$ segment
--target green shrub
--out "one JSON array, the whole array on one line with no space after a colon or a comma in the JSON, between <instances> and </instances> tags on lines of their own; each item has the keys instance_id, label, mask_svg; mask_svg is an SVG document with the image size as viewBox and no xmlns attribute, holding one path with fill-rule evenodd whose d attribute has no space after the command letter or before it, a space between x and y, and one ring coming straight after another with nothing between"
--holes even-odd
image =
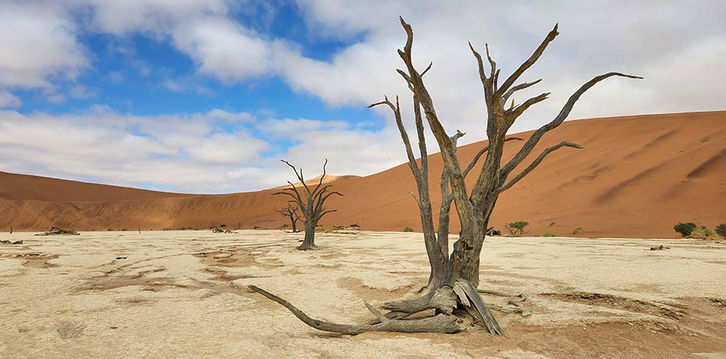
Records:
<instances>
[{"instance_id":1,"label":"green shrub","mask_svg":"<svg viewBox=\"0 0 726 359\"><path fill-rule=\"evenodd\" d=\"M726 237L726 224L720 224L715 228L715 232L722 237Z\"/></svg>"},{"instance_id":2,"label":"green shrub","mask_svg":"<svg viewBox=\"0 0 726 359\"><path fill-rule=\"evenodd\" d=\"M505 228L509 231L510 235L515 236L520 236L525 233L525 228L529 223L526 221L517 221L511 223L505 224Z\"/></svg>"},{"instance_id":3,"label":"green shrub","mask_svg":"<svg viewBox=\"0 0 726 359\"><path fill-rule=\"evenodd\" d=\"M554 233L550 232L544 232L542 235L542 237L557 237L558 235Z\"/></svg>"},{"instance_id":4,"label":"green shrub","mask_svg":"<svg viewBox=\"0 0 726 359\"><path fill-rule=\"evenodd\" d=\"M682 235L682 237L686 237L690 235L693 231L697 229L697 225L691 222L684 223L680 222L674 226L674 230Z\"/></svg>"},{"instance_id":5,"label":"green shrub","mask_svg":"<svg viewBox=\"0 0 726 359\"><path fill-rule=\"evenodd\" d=\"M407 228L406 226L403 230L403 232L413 232L415 231L411 228L407 226Z\"/></svg>"},{"instance_id":6,"label":"green shrub","mask_svg":"<svg viewBox=\"0 0 726 359\"><path fill-rule=\"evenodd\" d=\"M572 235L576 235L583 232L584 231L582 227L577 227L572 233Z\"/></svg>"}]
</instances>

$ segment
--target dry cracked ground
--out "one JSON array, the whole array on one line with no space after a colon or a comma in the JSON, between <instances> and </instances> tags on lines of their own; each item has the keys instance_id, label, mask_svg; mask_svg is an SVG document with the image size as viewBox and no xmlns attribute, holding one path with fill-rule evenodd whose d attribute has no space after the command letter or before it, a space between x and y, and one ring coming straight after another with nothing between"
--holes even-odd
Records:
<instances>
[{"instance_id":1,"label":"dry cracked ground","mask_svg":"<svg viewBox=\"0 0 726 359\"><path fill-rule=\"evenodd\" d=\"M527 296L527 300L519 304L532 315L496 312L506 336L490 336L477 326L459 335L368 333L355 336L341 336L317 331L304 325L281 306L245 288L252 283L287 299L316 318L340 322L362 322L372 319L362 302L379 303L412 295L426 282L428 266L420 234L368 232L318 235L320 250L303 252L293 249L302 235L271 231L241 231L235 234L218 234L196 231L157 232L90 232L77 236L36 237L28 233L2 234L0 240L24 241L20 244L0 243L0 358L72 358L284 358L585 358L726 358L726 243L685 240L538 238L491 238L485 245L482 260L480 288ZM504 306L509 298L484 294L486 301ZM659 244L671 249L650 251Z\"/></svg>"}]
</instances>

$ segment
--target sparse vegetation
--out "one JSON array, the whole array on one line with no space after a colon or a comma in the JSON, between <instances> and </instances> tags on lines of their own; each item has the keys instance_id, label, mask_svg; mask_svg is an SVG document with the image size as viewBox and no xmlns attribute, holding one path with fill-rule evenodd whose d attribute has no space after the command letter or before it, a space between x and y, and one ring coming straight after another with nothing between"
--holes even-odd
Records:
<instances>
[{"instance_id":1,"label":"sparse vegetation","mask_svg":"<svg viewBox=\"0 0 726 359\"><path fill-rule=\"evenodd\" d=\"M542 235L542 237L557 237L558 235L554 233L550 232L544 232Z\"/></svg>"},{"instance_id":2,"label":"sparse vegetation","mask_svg":"<svg viewBox=\"0 0 726 359\"><path fill-rule=\"evenodd\" d=\"M505 224L505 227L508 231L511 236L515 236L518 237L525 233L526 233L525 228L529 223L530 222L524 221L518 221L514 222Z\"/></svg>"},{"instance_id":3,"label":"sparse vegetation","mask_svg":"<svg viewBox=\"0 0 726 359\"><path fill-rule=\"evenodd\" d=\"M682 223L684 222L680 222L673 227L675 231L679 233L684 238L690 236L693 231L697 229L697 225L694 223L690 222Z\"/></svg>"},{"instance_id":4,"label":"sparse vegetation","mask_svg":"<svg viewBox=\"0 0 726 359\"><path fill-rule=\"evenodd\" d=\"M708 227L704 226L700 226L691 232L688 236L688 238L696 239L711 240L716 240L720 239L719 235L712 229Z\"/></svg>"},{"instance_id":5,"label":"sparse vegetation","mask_svg":"<svg viewBox=\"0 0 726 359\"><path fill-rule=\"evenodd\" d=\"M582 227L577 227L572 233L572 235L576 235L582 233L584 231Z\"/></svg>"},{"instance_id":6,"label":"sparse vegetation","mask_svg":"<svg viewBox=\"0 0 726 359\"><path fill-rule=\"evenodd\" d=\"M410 227L406 226L403 230L403 232L414 232L414 230Z\"/></svg>"},{"instance_id":7,"label":"sparse vegetation","mask_svg":"<svg viewBox=\"0 0 726 359\"><path fill-rule=\"evenodd\" d=\"M726 224L723 224L723 223L716 226L715 231L716 233L722 237L726 237Z\"/></svg>"}]
</instances>

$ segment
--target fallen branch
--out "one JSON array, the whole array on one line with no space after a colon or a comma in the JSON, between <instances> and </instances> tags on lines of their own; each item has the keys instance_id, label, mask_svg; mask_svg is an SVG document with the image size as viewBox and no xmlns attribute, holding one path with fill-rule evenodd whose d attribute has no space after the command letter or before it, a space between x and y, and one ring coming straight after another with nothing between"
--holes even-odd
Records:
<instances>
[{"instance_id":1,"label":"fallen branch","mask_svg":"<svg viewBox=\"0 0 726 359\"><path fill-rule=\"evenodd\" d=\"M49 231L41 233L35 234L35 236L39 236L58 235L79 235L80 233L74 231L61 229L61 228L53 226Z\"/></svg>"},{"instance_id":2,"label":"fallen branch","mask_svg":"<svg viewBox=\"0 0 726 359\"><path fill-rule=\"evenodd\" d=\"M292 304L281 298L254 285L250 285L248 288L280 304L286 308L305 324L313 328L318 330L350 335L355 335L366 332L392 332L415 333L419 332L438 333L455 333L464 330L464 326L461 320L455 316L442 314L419 319L406 320L390 319L368 303L364 303L368 309L380 322L376 324L359 324L355 325L334 323L313 319Z\"/></svg>"}]
</instances>

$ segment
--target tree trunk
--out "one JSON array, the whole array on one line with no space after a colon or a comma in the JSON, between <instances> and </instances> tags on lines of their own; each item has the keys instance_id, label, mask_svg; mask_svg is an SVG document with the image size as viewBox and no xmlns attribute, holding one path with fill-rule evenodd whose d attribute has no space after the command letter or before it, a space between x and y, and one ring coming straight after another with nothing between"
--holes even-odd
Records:
<instances>
[{"instance_id":1,"label":"tree trunk","mask_svg":"<svg viewBox=\"0 0 726 359\"><path fill-rule=\"evenodd\" d=\"M474 218L470 220L462 221L462 229L459 240L454 243L454 248L451 255L451 277L448 279L449 285L453 285L457 280L465 280L471 283L476 288L479 284L479 277L480 255L486 232L486 224L483 218Z\"/></svg>"},{"instance_id":2,"label":"tree trunk","mask_svg":"<svg viewBox=\"0 0 726 359\"><path fill-rule=\"evenodd\" d=\"M315 233L316 223L312 221L307 221L304 226L305 234L303 242L301 245L296 248L299 250L309 250L317 248L314 242L314 237Z\"/></svg>"},{"instance_id":3,"label":"tree trunk","mask_svg":"<svg viewBox=\"0 0 726 359\"><path fill-rule=\"evenodd\" d=\"M291 216L292 232L295 233L297 232L297 222L298 220L292 217Z\"/></svg>"}]
</instances>

